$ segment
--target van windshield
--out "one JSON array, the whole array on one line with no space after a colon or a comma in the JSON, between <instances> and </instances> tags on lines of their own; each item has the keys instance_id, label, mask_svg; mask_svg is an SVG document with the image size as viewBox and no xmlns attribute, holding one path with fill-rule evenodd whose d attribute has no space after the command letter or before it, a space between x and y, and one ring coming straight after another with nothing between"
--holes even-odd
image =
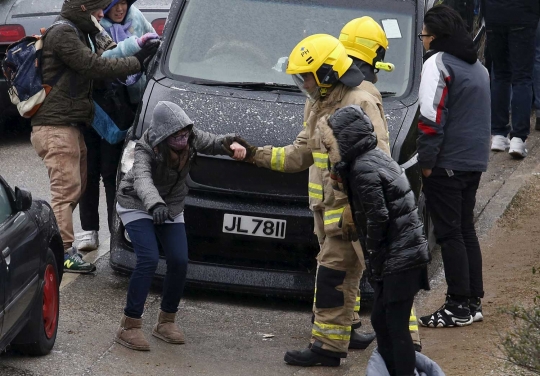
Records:
<instances>
[{"instance_id":1,"label":"van windshield","mask_svg":"<svg viewBox=\"0 0 540 376\"><path fill-rule=\"evenodd\" d=\"M339 37L340 30L351 19L370 15L384 27L390 42L384 61L395 64L395 70L391 73L380 71L376 85L381 92L391 92L398 96L404 94L409 84L411 70L415 13L415 2L408 0L314 0L187 0L167 58L170 73L188 82L199 82L210 81L242 83L261 82L295 86L292 78L284 72L286 59L295 45L307 36L318 33L324 33Z\"/></svg>"}]
</instances>

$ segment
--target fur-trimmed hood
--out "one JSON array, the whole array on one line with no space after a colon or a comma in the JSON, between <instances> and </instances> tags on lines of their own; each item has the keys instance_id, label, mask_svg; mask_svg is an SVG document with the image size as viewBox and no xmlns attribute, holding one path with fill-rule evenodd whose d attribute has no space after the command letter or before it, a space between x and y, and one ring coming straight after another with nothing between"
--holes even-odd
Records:
<instances>
[{"instance_id":1,"label":"fur-trimmed hood","mask_svg":"<svg viewBox=\"0 0 540 376\"><path fill-rule=\"evenodd\" d=\"M319 126L322 142L328 150L330 162L335 165L340 162L349 163L358 156L377 147L377 137L370 119L365 113L360 106L354 105L350 105L338 110L329 117L321 119Z\"/></svg>"}]
</instances>

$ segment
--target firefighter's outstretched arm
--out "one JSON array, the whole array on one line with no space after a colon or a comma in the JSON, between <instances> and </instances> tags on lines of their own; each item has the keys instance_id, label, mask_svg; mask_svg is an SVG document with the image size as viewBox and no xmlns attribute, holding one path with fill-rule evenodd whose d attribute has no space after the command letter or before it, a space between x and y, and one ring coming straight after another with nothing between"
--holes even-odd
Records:
<instances>
[{"instance_id":1,"label":"firefighter's outstretched arm","mask_svg":"<svg viewBox=\"0 0 540 376\"><path fill-rule=\"evenodd\" d=\"M314 163L313 156L310 149L307 146L307 133L304 128L298 135L293 144L282 147L273 146L269 145L257 148L254 156L251 162L258 166L281 172L292 173L303 171L310 167Z\"/></svg>"}]
</instances>

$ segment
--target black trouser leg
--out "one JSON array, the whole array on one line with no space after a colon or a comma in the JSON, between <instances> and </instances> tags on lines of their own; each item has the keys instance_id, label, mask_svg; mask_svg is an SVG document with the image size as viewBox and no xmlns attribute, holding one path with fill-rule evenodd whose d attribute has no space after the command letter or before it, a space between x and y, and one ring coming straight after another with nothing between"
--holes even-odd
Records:
<instances>
[{"instance_id":1,"label":"black trouser leg","mask_svg":"<svg viewBox=\"0 0 540 376\"><path fill-rule=\"evenodd\" d=\"M441 247L446 280L448 287L447 294L463 297L471 296L471 285L476 289L481 288L481 255L477 237L474 229L473 214L476 193L481 175L481 172L469 172L453 171L454 176L448 176L446 170L441 168L435 168L430 178L423 178L423 190L427 200L427 206L433 221L436 238Z\"/></svg>"},{"instance_id":2,"label":"black trouser leg","mask_svg":"<svg viewBox=\"0 0 540 376\"><path fill-rule=\"evenodd\" d=\"M86 189L80 199L79 206L81 224L83 231L99 231L99 188L101 164L101 137L91 128L84 128L82 131L87 148L87 180Z\"/></svg>"},{"instance_id":3,"label":"black trouser leg","mask_svg":"<svg viewBox=\"0 0 540 376\"><path fill-rule=\"evenodd\" d=\"M116 183L117 171L121 158L123 144L121 143L114 145L109 144L105 140L101 140L101 175L105 189L107 208L109 231L112 226L112 216L114 207L114 203L116 195Z\"/></svg>"},{"instance_id":4,"label":"black trouser leg","mask_svg":"<svg viewBox=\"0 0 540 376\"><path fill-rule=\"evenodd\" d=\"M416 357L412 339L409 330L409 319L414 300L414 295L402 301L389 303L385 306L382 296L382 292L384 284L377 283L377 287L374 286L375 292L375 298L371 318L377 337L378 350L385 362L390 375L413 375L415 366Z\"/></svg>"},{"instance_id":5,"label":"black trouser leg","mask_svg":"<svg viewBox=\"0 0 540 376\"><path fill-rule=\"evenodd\" d=\"M470 297L476 297L483 298L484 294L483 286L482 265L482 256L480 246L476 232L474 222L474 209L476 201L476 194L480 181L481 173L470 173L467 179L467 184L463 191L462 214L462 235L466 248L469 266Z\"/></svg>"}]
</instances>

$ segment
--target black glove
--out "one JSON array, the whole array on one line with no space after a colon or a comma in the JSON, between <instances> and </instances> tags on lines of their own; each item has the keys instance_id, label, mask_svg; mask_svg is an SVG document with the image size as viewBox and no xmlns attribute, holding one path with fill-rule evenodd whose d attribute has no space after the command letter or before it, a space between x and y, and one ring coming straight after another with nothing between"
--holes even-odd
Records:
<instances>
[{"instance_id":1,"label":"black glove","mask_svg":"<svg viewBox=\"0 0 540 376\"><path fill-rule=\"evenodd\" d=\"M147 41L141 49L141 50L134 54L133 56L137 58L141 66L141 71L145 71L150 61L154 56L158 50L161 43L161 40L150 40L152 41Z\"/></svg>"},{"instance_id":2,"label":"black glove","mask_svg":"<svg viewBox=\"0 0 540 376\"><path fill-rule=\"evenodd\" d=\"M167 219L171 220L172 222L174 219L171 215L169 210L167 206L163 204L158 204L151 209L151 213L153 217L153 220L154 224L159 225L163 224Z\"/></svg>"},{"instance_id":3,"label":"black glove","mask_svg":"<svg viewBox=\"0 0 540 376\"><path fill-rule=\"evenodd\" d=\"M236 136L232 137L225 137L222 142L222 147L225 152L230 156L231 156L235 153L230 149L231 143L236 142L246 148L246 156L244 162L252 163L257 150L257 147L251 145L240 136Z\"/></svg>"}]
</instances>

